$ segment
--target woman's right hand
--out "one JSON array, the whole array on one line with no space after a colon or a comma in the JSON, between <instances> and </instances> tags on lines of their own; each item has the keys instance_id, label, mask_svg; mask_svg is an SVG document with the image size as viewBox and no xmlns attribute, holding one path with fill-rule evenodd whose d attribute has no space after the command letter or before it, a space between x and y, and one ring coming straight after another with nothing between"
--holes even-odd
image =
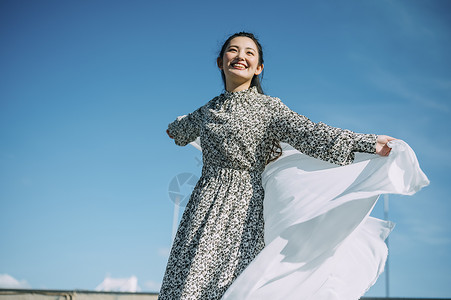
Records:
<instances>
[{"instance_id":1,"label":"woman's right hand","mask_svg":"<svg viewBox=\"0 0 451 300\"><path fill-rule=\"evenodd\" d=\"M386 135L378 135L376 145L376 153L382 156L388 156L391 150L391 148L387 145L389 141L391 141L397 139Z\"/></svg>"},{"instance_id":2,"label":"woman's right hand","mask_svg":"<svg viewBox=\"0 0 451 300\"><path fill-rule=\"evenodd\" d=\"M167 128L166 132L168 136L172 139L174 139L174 137L169 134L169 130Z\"/></svg>"}]
</instances>

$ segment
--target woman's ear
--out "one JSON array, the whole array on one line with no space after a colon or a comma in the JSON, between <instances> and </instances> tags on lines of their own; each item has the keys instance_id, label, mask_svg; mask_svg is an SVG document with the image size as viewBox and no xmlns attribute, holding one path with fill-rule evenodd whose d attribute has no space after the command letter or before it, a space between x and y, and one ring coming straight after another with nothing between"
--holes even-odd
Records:
<instances>
[{"instance_id":1,"label":"woman's ear","mask_svg":"<svg viewBox=\"0 0 451 300\"><path fill-rule=\"evenodd\" d=\"M264 65L262 64L257 67L255 72L254 75L258 75L261 74L262 70L263 72Z\"/></svg>"},{"instance_id":2,"label":"woman's ear","mask_svg":"<svg viewBox=\"0 0 451 300\"><path fill-rule=\"evenodd\" d=\"M220 70L223 70L223 62L222 58L217 58L217 65Z\"/></svg>"}]
</instances>

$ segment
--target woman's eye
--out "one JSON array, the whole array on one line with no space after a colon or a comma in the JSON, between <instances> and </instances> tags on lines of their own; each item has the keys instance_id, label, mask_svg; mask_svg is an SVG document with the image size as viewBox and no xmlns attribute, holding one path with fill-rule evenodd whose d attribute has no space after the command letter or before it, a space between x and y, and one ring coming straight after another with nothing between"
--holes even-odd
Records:
<instances>
[{"instance_id":1,"label":"woman's eye","mask_svg":"<svg viewBox=\"0 0 451 300\"><path fill-rule=\"evenodd\" d=\"M250 54L248 55L254 55L254 53L250 51L246 53Z\"/></svg>"}]
</instances>

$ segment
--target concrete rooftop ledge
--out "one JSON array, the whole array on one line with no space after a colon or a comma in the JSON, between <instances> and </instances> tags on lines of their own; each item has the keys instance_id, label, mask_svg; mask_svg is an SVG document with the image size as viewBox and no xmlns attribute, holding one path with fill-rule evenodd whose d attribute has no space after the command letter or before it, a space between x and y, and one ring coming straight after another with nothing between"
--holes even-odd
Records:
<instances>
[{"instance_id":1,"label":"concrete rooftop ledge","mask_svg":"<svg viewBox=\"0 0 451 300\"><path fill-rule=\"evenodd\" d=\"M113 292L99 291L77 290L47 290L25 289L0 289L0 300L76 300L157 300L158 294L149 292L139 292L135 293L129 292ZM450 298L402 298L396 297L392 298L378 297L364 297L360 300L451 300Z\"/></svg>"},{"instance_id":2,"label":"concrete rooftop ledge","mask_svg":"<svg viewBox=\"0 0 451 300\"><path fill-rule=\"evenodd\" d=\"M159 294L155 293L148 293L116 292L95 291L77 290L47 290L25 289L0 289L0 300L157 300Z\"/></svg>"}]
</instances>

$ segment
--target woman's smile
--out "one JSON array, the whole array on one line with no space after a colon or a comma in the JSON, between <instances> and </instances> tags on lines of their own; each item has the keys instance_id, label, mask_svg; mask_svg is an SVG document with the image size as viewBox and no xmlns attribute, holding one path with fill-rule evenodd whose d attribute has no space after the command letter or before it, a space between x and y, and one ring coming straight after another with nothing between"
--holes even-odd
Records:
<instances>
[{"instance_id":1,"label":"woman's smile","mask_svg":"<svg viewBox=\"0 0 451 300\"><path fill-rule=\"evenodd\" d=\"M239 70L247 69L247 65L245 63L241 62L235 62L237 63L232 63L231 66L236 69L241 69Z\"/></svg>"}]
</instances>

